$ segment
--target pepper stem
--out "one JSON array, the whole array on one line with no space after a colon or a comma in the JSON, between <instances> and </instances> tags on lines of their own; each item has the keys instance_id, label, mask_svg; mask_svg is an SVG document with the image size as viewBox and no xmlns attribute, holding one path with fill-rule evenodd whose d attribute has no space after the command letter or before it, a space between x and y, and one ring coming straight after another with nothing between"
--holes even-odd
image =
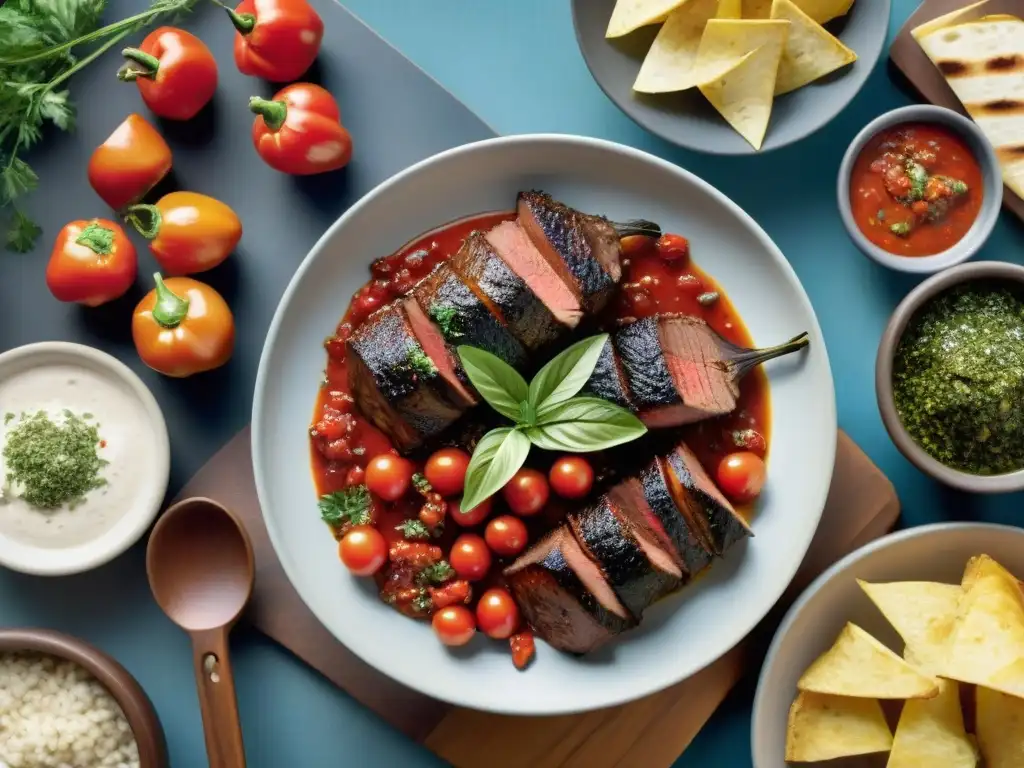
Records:
<instances>
[{"instance_id":1,"label":"pepper stem","mask_svg":"<svg viewBox=\"0 0 1024 768\"><path fill-rule=\"evenodd\" d=\"M156 296L156 302L152 312L153 319L163 328L172 329L177 328L187 316L190 304L189 300L176 295L166 286L160 273L154 273Z\"/></svg>"},{"instance_id":2,"label":"pepper stem","mask_svg":"<svg viewBox=\"0 0 1024 768\"><path fill-rule=\"evenodd\" d=\"M287 115L287 106L286 102L269 100L255 96L250 98L249 105L250 110L256 114L262 116L268 128L272 131L278 131L284 125Z\"/></svg>"},{"instance_id":3,"label":"pepper stem","mask_svg":"<svg viewBox=\"0 0 1024 768\"><path fill-rule=\"evenodd\" d=\"M256 16L252 13L246 13L240 14L219 0L211 0L214 4L224 9L228 15L232 23L240 34L245 35L249 34L253 29L256 23Z\"/></svg>"},{"instance_id":4,"label":"pepper stem","mask_svg":"<svg viewBox=\"0 0 1024 768\"><path fill-rule=\"evenodd\" d=\"M84 228L74 242L79 245L83 245L89 248L98 255L105 256L109 255L113 252L114 232L110 229L101 225L97 221L92 221Z\"/></svg>"},{"instance_id":5,"label":"pepper stem","mask_svg":"<svg viewBox=\"0 0 1024 768\"><path fill-rule=\"evenodd\" d=\"M162 223L162 216L159 210L155 205L143 204L137 204L128 207L124 212L125 221L131 225L137 232L148 240L153 240L158 236ZM148 219L148 223L144 222L144 217Z\"/></svg>"},{"instance_id":6,"label":"pepper stem","mask_svg":"<svg viewBox=\"0 0 1024 768\"><path fill-rule=\"evenodd\" d=\"M151 79L155 78L159 68L160 61L155 57L138 49L129 47L122 50L122 55L129 60L117 73L117 78L123 82L131 82L140 77ZM134 67L131 61L138 65Z\"/></svg>"}]
</instances>

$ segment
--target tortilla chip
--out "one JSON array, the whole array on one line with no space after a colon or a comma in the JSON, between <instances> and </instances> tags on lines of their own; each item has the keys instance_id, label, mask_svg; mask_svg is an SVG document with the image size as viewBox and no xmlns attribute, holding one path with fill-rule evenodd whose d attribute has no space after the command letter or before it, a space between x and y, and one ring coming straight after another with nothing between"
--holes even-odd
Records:
<instances>
[{"instance_id":1,"label":"tortilla chip","mask_svg":"<svg viewBox=\"0 0 1024 768\"><path fill-rule=\"evenodd\" d=\"M1019 196L1024 197L1024 154L1019 150L1024 144L1024 89L1020 75L1020 62L1024 47L1024 20L1006 15L991 15L942 27L915 30L917 41L928 56L943 73L949 86L993 146L1000 162L1004 182Z\"/></svg>"},{"instance_id":2,"label":"tortilla chip","mask_svg":"<svg viewBox=\"0 0 1024 768\"><path fill-rule=\"evenodd\" d=\"M788 719L785 760L793 762L813 762L865 754L888 751L893 743L893 738L878 700L842 697L801 691L791 706Z\"/></svg>"},{"instance_id":3,"label":"tortilla chip","mask_svg":"<svg viewBox=\"0 0 1024 768\"><path fill-rule=\"evenodd\" d=\"M847 623L832 647L816 660L805 672L798 682L798 690L845 696L884 699L930 698L939 695L938 681L920 672L855 624Z\"/></svg>"},{"instance_id":4,"label":"tortilla chip","mask_svg":"<svg viewBox=\"0 0 1024 768\"><path fill-rule=\"evenodd\" d=\"M946 650L946 643L952 631L959 602L964 593L962 588L956 585L927 582L896 582L872 584L858 579L858 584L900 636L906 644L904 656L909 662L911 651L915 659L914 664L924 671L936 673L942 666Z\"/></svg>"},{"instance_id":5,"label":"tortilla chip","mask_svg":"<svg viewBox=\"0 0 1024 768\"><path fill-rule=\"evenodd\" d=\"M662 93L676 91L695 86L692 77L705 28L709 20L713 18L720 7L720 0L691 0L678 10L672 13L661 28L646 56L633 86L634 91L649 93Z\"/></svg>"},{"instance_id":6,"label":"tortilla chip","mask_svg":"<svg viewBox=\"0 0 1024 768\"><path fill-rule=\"evenodd\" d=\"M960 602L958 613L950 638L941 673L945 677L963 682L986 686L1015 696L1024 697L1024 600L1019 589L999 573L978 576Z\"/></svg>"},{"instance_id":7,"label":"tortilla chip","mask_svg":"<svg viewBox=\"0 0 1024 768\"><path fill-rule=\"evenodd\" d=\"M779 67L775 90L776 95L784 94L802 87L857 60L857 55L797 7L792 0L774 0L771 11L771 18L790 21L791 25Z\"/></svg>"},{"instance_id":8,"label":"tortilla chip","mask_svg":"<svg viewBox=\"0 0 1024 768\"><path fill-rule=\"evenodd\" d=\"M917 41L922 37L949 26L965 21L979 18L983 15L983 6L987 5L988 0L980 0L980 1L931 20L920 25L911 30L912 35Z\"/></svg>"},{"instance_id":9,"label":"tortilla chip","mask_svg":"<svg viewBox=\"0 0 1024 768\"><path fill-rule=\"evenodd\" d=\"M987 688L979 686L976 690L976 723L975 728L980 749L985 761L986 768L1024 768L1024 701Z\"/></svg>"},{"instance_id":10,"label":"tortilla chip","mask_svg":"<svg viewBox=\"0 0 1024 768\"><path fill-rule=\"evenodd\" d=\"M770 15L771 0L741 0L742 10L742 14L741 18L750 20L763 19L768 19Z\"/></svg>"},{"instance_id":11,"label":"tortilla chip","mask_svg":"<svg viewBox=\"0 0 1024 768\"><path fill-rule=\"evenodd\" d=\"M644 26L662 22L674 11L692 0L618 0L612 12L606 32L606 39L624 36Z\"/></svg>"},{"instance_id":12,"label":"tortilla chip","mask_svg":"<svg viewBox=\"0 0 1024 768\"><path fill-rule=\"evenodd\" d=\"M741 0L719 0L718 5L718 9L715 17L721 19L742 19L742 4Z\"/></svg>"},{"instance_id":13,"label":"tortilla chip","mask_svg":"<svg viewBox=\"0 0 1024 768\"><path fill-rule=\"evenodd\" d=\"M887 768L920 768L924 766L942 766L946 768L976 768L977 757L965 730L959 695L959 686L955 681L939 680L939 695L931 699L908 700L904 705L897 726Z\"/></svg>"},{"instance_id":14,"label":"tortilla chip","mask_svg":"<svg viewBox=\"0 0 1024 768\"><path fill-rule=\"evenodd\" d=\"M853 5L854 0L794 0L794 2L802 11L819 24L824 24L833 19L845 16Z\"/></svg>"},{"instance_id":15,"label":"tortilla chip","mask_svg":"<svg viewBox=\"0 0 1024 768\"><path fill-rule=\"evenodd\" d=\"M978 579L984 576L997 576L1006 580L1010 583L1019 583L1012 573L988 555L983 554L969 558L962 577L961 586L965 591L970 589Z\"/></svg>"}]
</instances>

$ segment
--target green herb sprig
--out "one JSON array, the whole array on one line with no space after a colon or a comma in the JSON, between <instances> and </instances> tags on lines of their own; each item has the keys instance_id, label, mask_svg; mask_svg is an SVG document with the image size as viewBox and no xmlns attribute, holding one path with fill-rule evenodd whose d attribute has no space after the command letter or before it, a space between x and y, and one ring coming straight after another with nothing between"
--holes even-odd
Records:
<instances>
[{"instance_id":1,"label":"green herb sprig","mask_svg":"<svg viewBox=\"0 0 1024 768\"><path fill-rule=\"evenodd\" d=\"M68 90L60 88L69 78L128 36L148 25L190 11L200 0L154 0L147 10L97 29L107 0L8 0L0 6L0 210L12 209L5 223L6 248L18 252L27 252L33 248L41 232L40 227L16 207L16 201L36 188L39 177L22 156L41 139L43 126L47 121L62 131L72 130L75 123L75 110ZM86 55L78 59L73 53L74 48L93 45Z\"/></svg>"},{"instance_id":2,"label":"green herb sprig","mask_svg":"<svg viewBox=\"0 0 1024 768\"><path fill-rule=\"evenodd\" d=\"M481 349L463 345L457 350L466 374L483 399L495 410L513 422L514 426L494 429L483 436L476 447L467 470L462 507L473 509L504 486L525 462L532 445L547 450L575 453L594 452L632 441L648 431L642 422L630 412L606 400L591 396L577 396L592 374L609 336L602 333L574 344L546 364L528 384L518 372L499 358Z\"/></svg>"},{"instance_id":3,"label":"green herb sprig","mask_svg":"<svg viewBox=\"0 0 1024 768\"><path fill-rule=\"evenodd\" d=\"M334 528L344 530L350 527L369 524L372 518L372 502L370 494L366 486L361 484L323 495L319 500L318 505L323 521Z\"/></svg>"}]
</instances>

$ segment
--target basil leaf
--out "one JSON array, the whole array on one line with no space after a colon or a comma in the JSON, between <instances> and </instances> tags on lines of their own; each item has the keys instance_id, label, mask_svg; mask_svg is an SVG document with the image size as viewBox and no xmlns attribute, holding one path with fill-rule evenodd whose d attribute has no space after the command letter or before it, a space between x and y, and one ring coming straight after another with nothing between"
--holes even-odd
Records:
<instances>
[{"instance_id":1,"label":"basil leaf","mask_svg":"<svg viewBox=\"0 0 1024 768\"><path fill-rule=\"evenodd\" d=\"M520 403L526 400L528 395L528 387L522 376L513 368L496 356L481 349L466 345L460 345L457 349L463 367L472 384L487 403L499 413L514 421L518 421L520 414Z\"/></svg>"},{"instance_id":2,"label":"basil leaf","mask_svg":"<svg viewBox=\"0 0 1024 768\"><path fill-rule=\"evenodd\" d=\"M608 333L590 337L574 344L546 364L535 376L529 386L529 401L539 413L545 409L568 400L578 393L591 376L605 344L609 338Z\"/></svg>"},{"instance_id":3,"label":"basil leaf","mask_svg":"<svg viewBox=\"0 0 1024 768\"><path fill-rule=\"evenodd\" d=\"M528 428L525 432L531 443L542 449L578 453L598 451L631 441L645 434L647 429L637 417L628 411L606 400L594 397L577 397L555 406L538 418L537 426Z\"/></svg>"},{"instance_id":4,"label":"basil leaf","mask_svg":"<svg viewBox=\"0 0 1024 768\"><path fill-rule=\"evenodd\" d=\"M502 488L524 463L530 449L530 441L518 428L501 428L490 431L481 438L468 465L465 481L465 489L461 505L464 510L472 509Z\"/></svg>"}]
</instances>

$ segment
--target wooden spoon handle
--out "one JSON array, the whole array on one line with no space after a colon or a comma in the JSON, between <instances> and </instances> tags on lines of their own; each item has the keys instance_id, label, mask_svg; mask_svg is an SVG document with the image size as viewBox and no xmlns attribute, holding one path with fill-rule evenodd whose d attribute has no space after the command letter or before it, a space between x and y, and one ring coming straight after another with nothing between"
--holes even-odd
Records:
<instances>
[{"instance_id":1,"label":"wooden spoon handle","mask_svg":"<svg viewBox=\"0 0 1024 768\"><path fill-rule=\"evenodd\" d=\"M193 633L193 654L208 760L210 768L245 768L246 763L237 703L229 654L227 629L220 629Z\"/></svg>"}]
</instances>

